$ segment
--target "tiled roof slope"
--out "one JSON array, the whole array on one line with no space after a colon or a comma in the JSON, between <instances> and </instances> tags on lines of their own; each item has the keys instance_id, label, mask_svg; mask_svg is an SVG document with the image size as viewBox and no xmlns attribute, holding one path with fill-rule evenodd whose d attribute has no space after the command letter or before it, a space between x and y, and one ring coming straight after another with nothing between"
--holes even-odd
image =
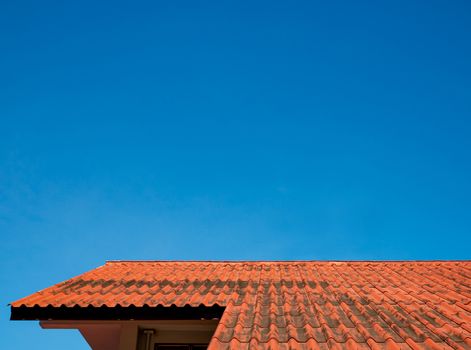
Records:
<instances>
[{"instance_id":1,"label":"tiled roof slope","mask_svg":"<svg viewBox=\"0 0 471 350\"><path fill-rule=\"evenodd\" d=\"M151 306L220 305L226 307L208 349L444 349L471 349L471 261L427 262L183 262L109 262L96 269L12 303L12 307L27 306L68 306Z\"/></svg>"}]
</instances>

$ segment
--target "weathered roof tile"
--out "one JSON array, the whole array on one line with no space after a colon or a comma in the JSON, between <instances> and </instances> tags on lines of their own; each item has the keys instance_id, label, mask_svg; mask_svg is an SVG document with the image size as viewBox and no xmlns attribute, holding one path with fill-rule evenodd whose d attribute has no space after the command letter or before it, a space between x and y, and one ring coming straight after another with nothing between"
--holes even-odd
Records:
<instances>
[{"instance_id":1,"label":"weathered roof tile","mask_svg":"<svg viewBox=\"0 0 471 350\"><path fill-rule=\"evenodd\" d=\"M396 349L471 349L471 261L431 262L311 262L307 261L287 262L151 262L109 262L96 269L12 303L12 307L52 307L149 306L211 306L215 304L226 307L209 347L210 350L242 349L283 350L306 349Z\"/></svg>"}]
</instances>

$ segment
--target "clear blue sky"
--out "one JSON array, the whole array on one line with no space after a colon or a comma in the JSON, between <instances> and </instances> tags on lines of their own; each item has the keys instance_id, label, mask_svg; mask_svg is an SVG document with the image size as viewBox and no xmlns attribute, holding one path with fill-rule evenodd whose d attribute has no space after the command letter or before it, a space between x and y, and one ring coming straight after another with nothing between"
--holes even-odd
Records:
<instances>
[{"instance_id":1,"label":"clear blue sky","mask_svg":"<svg viewBox=\"0 0 471 350\"><path fill-rule=\"evenodd\" d=\"M106 2L88 1L3 1L0 8L0 222L1 347L20 349L61 349L87 349L79 334L62 331L43 331L34 322L9 322L7 303L113 259L469 259L471 242L471 3L467 1L409 1L367 1L192 1Z\"/></svg>"}]
</instances>

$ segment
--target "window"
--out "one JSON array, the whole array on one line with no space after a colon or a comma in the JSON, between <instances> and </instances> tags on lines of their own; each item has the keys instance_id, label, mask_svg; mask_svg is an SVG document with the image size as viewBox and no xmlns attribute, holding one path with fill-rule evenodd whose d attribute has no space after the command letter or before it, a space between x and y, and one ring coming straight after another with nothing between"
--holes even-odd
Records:
<instances>
[{"instance_id":1,"label":"window","mask_svg":"<svg viewBox=\"0 0 471 350\"><path fill-rule=\"evenodd\" d=\"M155 344L154 350L206 350L209 344Z\"/></svg>"},{"instance_id":2,"label":"window","mask_svg":"<svg viewBox=\"0 0 471 350\"><path fill-rule=\"evenodd\" d=\"M219 321L218 319L204 320L157 320L143 321L139 323L137 350L200 350L207 349Z\"/></svg>"}]
</instances>

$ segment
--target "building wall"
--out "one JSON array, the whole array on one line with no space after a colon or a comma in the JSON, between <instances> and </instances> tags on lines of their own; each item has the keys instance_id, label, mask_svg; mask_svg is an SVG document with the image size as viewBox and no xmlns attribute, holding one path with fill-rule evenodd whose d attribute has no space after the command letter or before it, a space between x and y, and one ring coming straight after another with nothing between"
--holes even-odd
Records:
<instances>
[{"instance_id":1,"label":"building wall","mask_svg":"<svg viewBox=\"0 0 471 350\"><path fill-rule=\"evenodd\" d=\"M188 343L196 344L209 343L218 323L218 320L193 320L143 321L41 321L40 326L46 329L78 329L82 335L93 350L146 350L146 344L144 330L153 330L150 343L150 349L153 349L155 343L179 343L183 344Z\"/></svg>"}]
</instances>

